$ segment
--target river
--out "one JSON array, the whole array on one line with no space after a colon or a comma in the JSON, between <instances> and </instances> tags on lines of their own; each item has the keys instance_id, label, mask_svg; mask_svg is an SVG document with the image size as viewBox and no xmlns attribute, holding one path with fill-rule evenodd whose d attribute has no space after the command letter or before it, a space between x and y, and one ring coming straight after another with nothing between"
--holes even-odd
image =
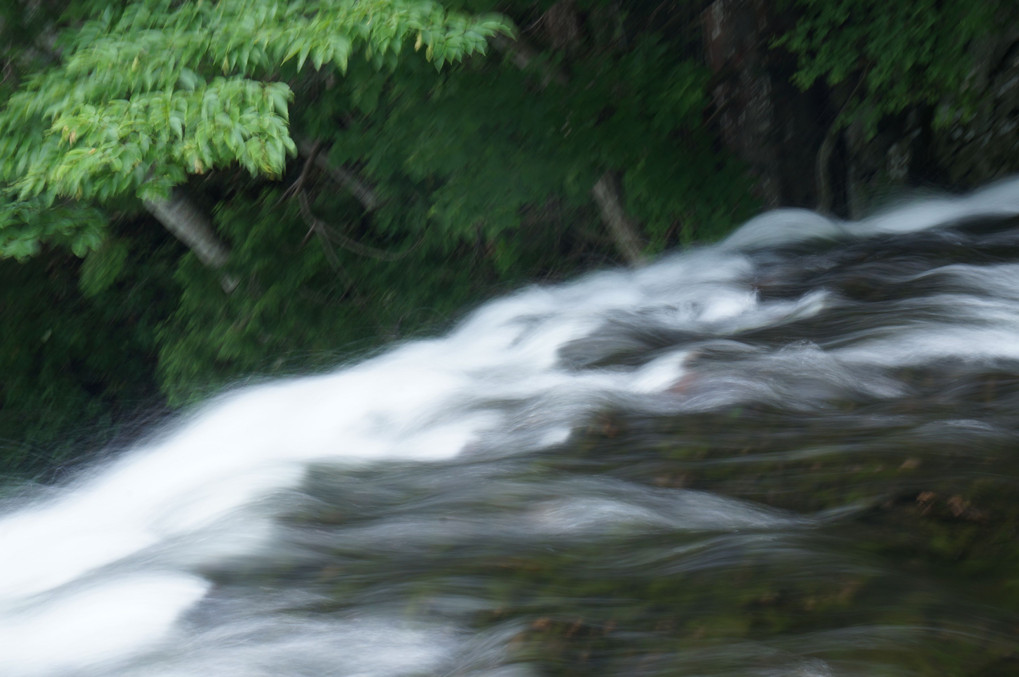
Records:
<instances>
[{"instance_id":1,"label":"river","mask_svg":"<svg viewBox=\"0 0 1019 677\"><path fill-rule=\"evenodd\" d=\"M852 224L793 209L765 213L720 243L667 256L638 270L600 270L565 285L529 287L473 310L445 336L403 343L331 372L231 391L57 486L24 485L6 492L0 510L0 674L12 677L286 676L793 675L1019 675L1019 179L963 197L924 198Z\"/></svg>"}]
</instances>

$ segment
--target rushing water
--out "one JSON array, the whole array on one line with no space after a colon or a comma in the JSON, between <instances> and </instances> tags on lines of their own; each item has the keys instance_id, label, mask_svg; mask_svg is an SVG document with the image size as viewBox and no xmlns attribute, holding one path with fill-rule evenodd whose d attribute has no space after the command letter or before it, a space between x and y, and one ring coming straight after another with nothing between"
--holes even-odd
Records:
<instances>
[{"instance_id":1,"label":"rushing water","mask_svg":"<svg viewBox=\"0 0 1019 677\"><path fill-rule=\"evenodd\" d=\"M533 287L485 305L444 337L409 343L330 374L267 384L227 394L132 450L57 488L26 487L8 498L0 523L0 674L13 677L181 676L672 675L1012 675L1019 664L1019 180L963 198L927 200L857 223L837 223L804 211L778 211L753 220L720 245L684 252L638 270L603 271L559 287Z\"/></svg>"}]
</instances>

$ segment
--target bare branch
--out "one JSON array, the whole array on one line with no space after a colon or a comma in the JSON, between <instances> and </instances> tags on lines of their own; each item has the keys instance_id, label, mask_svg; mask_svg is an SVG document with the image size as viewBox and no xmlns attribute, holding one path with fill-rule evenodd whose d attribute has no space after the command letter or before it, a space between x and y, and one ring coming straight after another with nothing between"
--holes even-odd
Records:
<instances>
[{"instance_id":1,"label":"bare branch","mask_svg":"<svg viewBox=\"0 0 1019 677\"><path fill-rule=\"evenodd\" d=\"M208 217L180 189L174 189L167 200L145 200L144 204L150 213L168 230L178 239L191 249L203 264L212 268L221 268L229 259L228 251L215 235Z\"/></svg>"},{"instance_id":2,"label":"bare branch","mask_svg":"<svg viewBox=\"0 0 1019 677\"><path fill-rule=\"evenodd\" d=\"M167 230L188 247L205 266L214 269L222 268L229 259L229 250L218 239L206 214L180 189L174 189L167 200L144 200L144 206ZM227 274L220 280L225 292L230 293L237 287L237 281Z\"/></svg>"},{"instance_id":3,"label":"bare branch","mask_svg":"<svg viewBox=\"0 0 1019 677\"><path fill-rule=\"evenodd\" d=\"M316 216L311 209L307 194L304 190L298 190L297 194L301 215L309 226L309 232L304 239L305 243L312 232L318 235L324 242L328 241L333 242L354 253L369 258L390 262L399 260L406 256L420 245L424 238L420 238L414 244L399 252L391 252L361 243L345 235Z\"/></svg>"},{"instance_id":4,"label":"bare branch","mask_svg":"<svg viewBox=\"0 0 1019 677\"><path fill-rule=\"evenodd\" d=\"M333 181L342 186L356 199L360 202L366 211L371 212L378 208L380 201L373 188L359 176L351 170L333 165L321 151L321 142L304 139L299 139L298 146L301 154L309 157L309 162L314 163L315 167L327 174ZM305 176L307 165L301 174L301 178Z\"/></svg>"},{"instance_id":5,"label":"bare branch","mask_svg":"<svg viewBox=\"0 0 1019 677\"><path fill-rule=\"evenodd\" d=\"M611 172L605 172L592 188L592 194L601 211L602 217L608 227L618 249L631 266L640 266L644 260L642 254L643 244L635 223L626 213L623 207L617 179Z\"/></svg>"}]
</instances>

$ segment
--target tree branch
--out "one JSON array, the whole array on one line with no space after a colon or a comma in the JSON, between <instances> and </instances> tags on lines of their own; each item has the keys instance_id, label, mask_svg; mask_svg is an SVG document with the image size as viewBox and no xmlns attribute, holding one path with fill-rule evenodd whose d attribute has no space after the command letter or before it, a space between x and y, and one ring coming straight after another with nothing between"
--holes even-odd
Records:
<instances>
[{"instance_id":1,"label":"tree branch","mask_svg":"<svg viewBox=\"0 0 1019 677\"><path fill-rule=\"evenodd\" d=\"M298 203L302 217L309 226L309 230L302 243L307 242L312 232L320 236L324 246L328 242L333 242L358 255L365 257L388 262L399 261L417 248L423 240L423 235L418 241L401 251L393 252L366 245L347 236L317 217L312 211L306 192L300 188L297 192ZM329 248L325 246L328 256L330 252Z\"/></svg>"},{"instance_id":2,"label":"tree branch","mask_svg":"<svg viewBox=\"0 0 1019 677\"><path fill-rule=\"evenodd\" d=\"M374 211L380 205L380 200L372 187L354 172L345 168L336 166L330 163L327 156L320 152L320 142L306 139L298 139L298 146L300 153L308 157L317 168L329 176L333 181L342 186L348 191L359 201L367 212ZM302 170L302 177L306 174Z\"/></svg>"},{"instance_id":3,"label":"tree branch","mask_svg":"<svg viewBox=\"0 0 1019 677\"><path fill-rule=\"evenodd\" d=\"M188 247L205 266L214 269L222 268L229 259L229 250L216 236L210 221L205 213L180 189L174 189L167 200L144 200L144 206L167 230ZM225 274L220 281L227 294L231 292L237 287L237 281Z\"/></svg>"},{"instance_id":4,"label":"tree branch","mask_svg":"<svg viewBox=\"0 0 1019 677\"><path fill-rule=\"evenodd\" d=\"M522 41L510 39L500 33L490 38L489 42L498 50L508 55L513 64L522 70L528 70L538 57L538 52ZM569 84L569 79L566 74L546 63L541 63L540 67L541 73L541 87L545 89L551 81L563 87Z\"/></svg>"},{"instance_id":5,"label":"tree branch","mask_svg":"<svg viewBox=\"0 0 1019 677\"><path fill-rule=\"evenodd\" d=\"M592 194L601 211L602 217L608 227L617 247L628 263L632 266L640 266L644 260L642 254L643 244L634 221L628 217L623 207L617 179L611 172L605 172L592 188Z\"/></svg>"}]
</instances>

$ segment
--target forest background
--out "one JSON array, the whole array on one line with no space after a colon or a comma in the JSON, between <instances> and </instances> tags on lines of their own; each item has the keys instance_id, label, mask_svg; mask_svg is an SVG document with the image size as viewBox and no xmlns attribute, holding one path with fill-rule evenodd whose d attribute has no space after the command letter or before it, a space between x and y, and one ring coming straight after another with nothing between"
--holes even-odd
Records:
<instances>
[{"instance_id":1,"label":"forest background","mask_svg":"<svg viewBox=\"0 0 1019 677\"><path fill-rule=\"evenodd\" d=\"M554 281L598 266L638 264L664 250L717 240L762 208L797 205L852 219L909 190L967 190L1019 169L1019 7L1012 1L745 0L615 1L432 0L122 2L37 0L0 5L0 473L51 478L97 449L127 442L147 424L237 382L319 370L361 356L388 342L440 331L472 304L525 283Z\"/></svg>"}]
</instances>

